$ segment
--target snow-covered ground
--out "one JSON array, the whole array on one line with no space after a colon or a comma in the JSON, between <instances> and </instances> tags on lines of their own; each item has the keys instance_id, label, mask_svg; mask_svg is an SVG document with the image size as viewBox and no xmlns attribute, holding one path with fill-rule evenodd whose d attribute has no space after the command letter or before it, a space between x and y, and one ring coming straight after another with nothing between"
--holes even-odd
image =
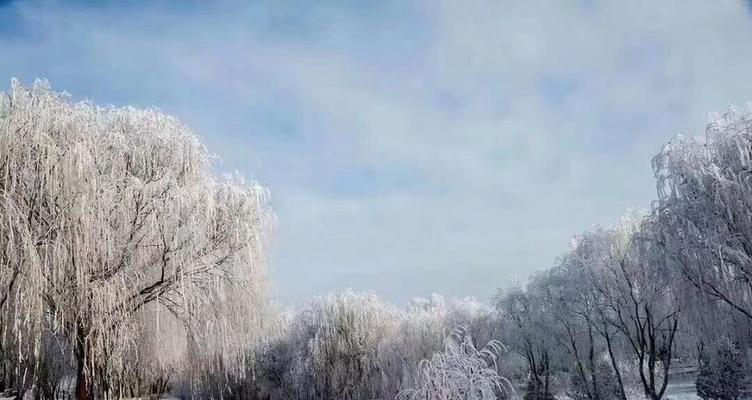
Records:
<instances>
[{"instance_id":1,"label":"snow-covered ground","mask_svg":"<svg viewBox=\"0 0 752 400\"><path fill-rule=\"evenodd\" d=\"M696 389L693 381L689 381L682 382L670 383L667 388L666 394L666 398L670 400L701 400L696 394Z\"/></svg>"}]
</instances>

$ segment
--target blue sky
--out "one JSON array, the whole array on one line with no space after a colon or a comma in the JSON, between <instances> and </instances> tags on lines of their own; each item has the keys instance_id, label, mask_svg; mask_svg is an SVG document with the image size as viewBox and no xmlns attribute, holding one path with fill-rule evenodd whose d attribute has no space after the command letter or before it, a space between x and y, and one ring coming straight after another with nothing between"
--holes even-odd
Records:
<instances>
[{"instance_id":1,"label":"blue sky","mask_svg":"<svg viewBox=\"0 0 752 400\"><path fill-rule=\"evenodd\" d=\"M238 171L270 188L279 220L271 261L278 294L285 303L298 304L308 297L347 287L372 290L398 303L434 292L487 299L493 292L552 264L569 246L571 236L595 224L611 223L628 207L648 207L656 192L649 159L676 133L702 134L708 113L752 100L752 24L747 3L736 1L505 1L501 0L363 1L217 1L208 6L203 2L45 2L0 0L0 80L16 77L27 83L44 76L56 88L101 104L155 106L186 121L221 159L220 171Z\"/></svg>"}]
</instances>

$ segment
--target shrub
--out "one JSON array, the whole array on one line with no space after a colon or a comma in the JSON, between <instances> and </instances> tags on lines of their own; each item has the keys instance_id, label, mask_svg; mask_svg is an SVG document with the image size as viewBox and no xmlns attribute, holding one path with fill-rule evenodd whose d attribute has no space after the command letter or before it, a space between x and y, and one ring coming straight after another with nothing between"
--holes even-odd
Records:
<instances>
[{"instance_id":1,"label":"shrub","mask_svg":"<svg viewBox=\"0 0 752 400\"><path fill-rule=\"evenodd\" d=\"M491 400L511 398L514 394L514 389L508 381L497 374L496 362L498 357L504 349L503 345L497 341L491 341L481 350L477 350L465 328L457 328L446 338L444 351L434 354L433 358L421 361L417 388L407 389L400 392L396 399L401 400Z\"/></svg>"}]
</instances>

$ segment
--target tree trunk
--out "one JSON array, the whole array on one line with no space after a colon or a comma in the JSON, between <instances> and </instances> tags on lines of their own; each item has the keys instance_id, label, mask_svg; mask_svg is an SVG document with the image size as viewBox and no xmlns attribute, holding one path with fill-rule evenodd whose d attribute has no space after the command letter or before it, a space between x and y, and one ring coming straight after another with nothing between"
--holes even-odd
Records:
<instances>
[{"instance_id":1,"label":"tree trunk","mask_svg":"<svg viewBox=\"0 0 752 400\"><path fill-rule=\"evenodd\" d=\"M550 367L548 355L548 354L547 350L544 354L545 376L545 385L544 398L547 399L549 394L550 374L549 375Z\"/></svg>"},{"instance_id":2,"label":"tree trunk","mask_svg":"<svg viewBox=\"0 0 752 400\"><path fill-rule=\"evenodd\" d=\"M592 392L594 400L600 400L600 391L598 387L598 382L596 369L595 362L595 344L593 336L592 326L588 319L587 324L589 343L588 356L589 370L592 381Z\"/></svg>"},{"instance_id":3,"label":"tree trunk","mask_svg":"<svg viewBox=\"0 0 752 400\"><path fill-rule=\"evenodd\" d=\"M604 325L604 337L606 341L609 357L616 376L619 388L620 400L627 400L626 393L624 387L623 379L614 353L611 341L611 337L608 333L608 327Z\"/></svg>"},{"instance_id":4,"label":"tree trunk","mask_svg":"<svg viewBox=\"0 0 752 400\"><path fill-rule=\"evenodd\" d=\"M595 400L595 392L591 393L590 389L588 387L588 381L583 365L582 361L580 358L576 340L571 331L567 325L565 325L568 335L570 341L570 345L572 350L572 355L574 356L580 377L581 381L582 379L583 390L585 390L587 399L591 400Z\"/></svg>"},{"instance_id":5,"label":"tree trunk","mask_svg":"<svg viewBox=\"0 0 752 400\"><path fill-rule=\"evenodd\" d=\"M77 374L75 395L77 400L91 400L91 393L90 391L91 387L88 383L87 375L85 371L87 360L87 347L83 329L79 329L77 335L77 347L75 353L77 365Z\"/></svg>"},{"instance_id":6,"label":"tree trunk","mask_svg":"<svg viewBox=\"0 0 752 400\"><path fill-rule=\"evenodd\" d=\"M89 386L86 381L86 375L84 371L85 360L85 356L83 351L76 351L77 367L77 371L76 388L75 395L77 400L90 400Z\"/></svg>"}]
</instances>

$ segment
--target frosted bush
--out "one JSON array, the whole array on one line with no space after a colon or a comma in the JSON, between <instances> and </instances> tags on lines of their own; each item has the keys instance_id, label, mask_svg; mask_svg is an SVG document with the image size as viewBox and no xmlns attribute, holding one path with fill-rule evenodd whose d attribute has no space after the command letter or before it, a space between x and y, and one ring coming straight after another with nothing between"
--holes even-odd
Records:
<instances>
[{"instance_id":1,"label":"frosted bush","mask_svg":"<svg viewBox=\"0 0 752 400\"><path fill-rule=\"evenodd\" d=\"M481 350L477 350L465 328L458 328L446 338L443 352L438 352L429 359L421 361L419 368L418 387L401 391L397 397L398 400L491 400L513 398L514 390L510 382L498 375L496 364L498 356L505 350L502 344L497 341L490 342Z\"/></svg>"}]
</instances>

